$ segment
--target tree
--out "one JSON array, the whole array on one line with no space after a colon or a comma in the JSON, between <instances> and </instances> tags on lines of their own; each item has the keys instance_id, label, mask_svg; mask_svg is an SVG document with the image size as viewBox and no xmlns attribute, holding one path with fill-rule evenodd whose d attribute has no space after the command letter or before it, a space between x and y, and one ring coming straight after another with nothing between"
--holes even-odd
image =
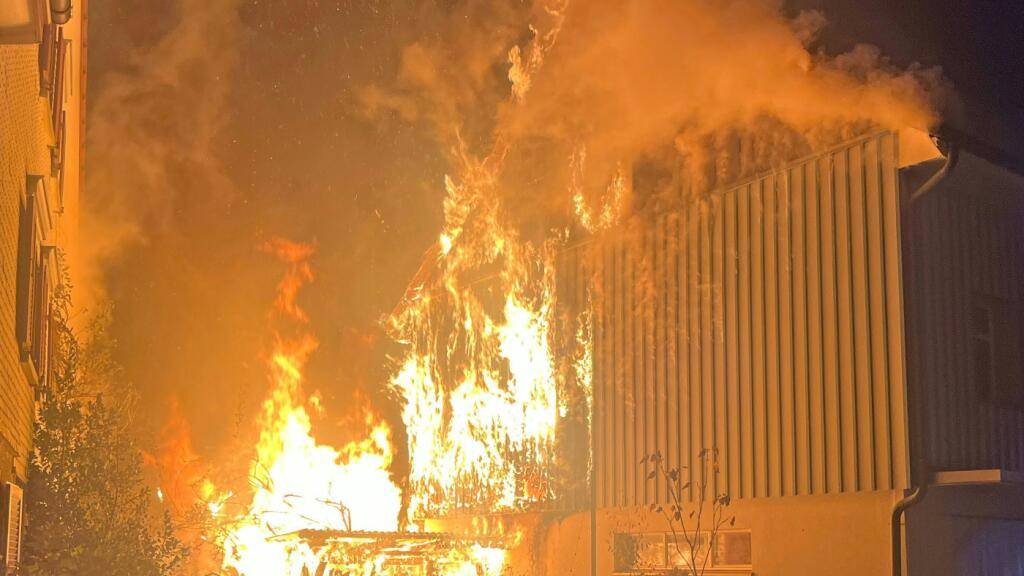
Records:
<instances>
[{"instance_id":1,"label":"tree","mask_svg":"<svg viewBox=\"0 0 1024 576\"><path fill-rule=\"evenodd\" d=\"M657 451L641 459L641 466L654 465L647 473L648 482L661 478L668 488L668 503L651 505L650 510L663 514L669 525L673 537L670 546L682 560L689 576L702 576L706 571L719 531L727 525L733 525L736 517L725 514L732 501L728 493L713 493L719 472L718 449L702 449L698 456L699 471L690 470L689 478L684 481L683 473L688 470L687 466L669 468L661 453ZM695 502L687 502L684 498L684 492L692 488ZM686 526L687 521L693 527L689 531Z\"/></svg>"},{"instance_id":2,"label":"tree","mask_svg":"<svg viewBox=\"0 0 1024 576\"><path fill-rule=\"evenodd\" d=\"M68 323L70 299L66 280L55 292L53 335L57 351L51 393L40 402L37 412L29 480L26 489L26 519L23 560L20 574L30 576L166 576L183 564L188 552L175 535L170 516L155 513L152 494L142 477L142 455L132 433L130 415L119 398L108 399L104 395L121 383L107 382L101 387L96 381L98 374L119 375L107 365L107 358L87 358L95 343L106 337L102 323L91 323L88 344L82 347ZM98 365L107 367L103 370L94 369Z\"/></svg>"}]
</instances>

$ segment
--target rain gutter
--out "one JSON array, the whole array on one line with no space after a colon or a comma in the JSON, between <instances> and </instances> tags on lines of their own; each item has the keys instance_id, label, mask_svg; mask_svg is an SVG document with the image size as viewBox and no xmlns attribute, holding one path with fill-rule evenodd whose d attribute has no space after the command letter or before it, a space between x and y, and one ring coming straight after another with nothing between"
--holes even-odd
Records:
<instances>
[{"instance_id":1,"label":"rain gutter","mask_svg":"<svg viewBox=\"0 0 1024 576\"><path fill-rule=\"evenodd\" d=\"M946 148L946 161L943 166L915 191L909 196L909 203L912 204L929 193L937 184L948 176L956 166L959 160L959 147L954 143L938 140L939 149Z\"/></svg>"}]
</instances>

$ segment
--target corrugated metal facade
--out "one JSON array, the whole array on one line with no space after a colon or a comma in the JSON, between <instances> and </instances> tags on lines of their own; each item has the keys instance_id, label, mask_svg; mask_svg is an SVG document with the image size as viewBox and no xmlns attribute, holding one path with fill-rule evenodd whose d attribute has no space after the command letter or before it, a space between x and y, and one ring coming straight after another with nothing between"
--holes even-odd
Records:
<instances>
[{"instance_id":1,"label":"corrugated metal facade","mask_svg":"<svg viewBox=\"0 0 1024 576\"><path fill-rule=\"evenodd\" d=\"M669 466L698 466L701 449L718 448L720 469L714 489L738 499L888 489L907 485L907 441L900 260L897 137L887 133L859 140L664 215L642 231L584 245L565 255L568 283L586 282L592 289L593 368L598 505L603 507L641 505L664 501L666 485L648 480L640 458L657 450L664 454ZM579 286L569 292L580 298Z\"/></svg>"},{"instance_id":2,"label":"corrugated metal facade","mask_svg":"<svg viewBox=\"0 0 1024 576\"><path fill-rule=\"evenodd\" d=\"M904 223L908 326L908 371L922 423L920 438L930 467L940 470L955 470L999 468L1024 471L1024 405L989 397L979 388L972 365L970 310L978 299L999 299L1016 309L1012 319L1015 332L1024 331L1019 311L1024 298L1024 179L965 155L950 177L906 212ZM907 188L914 187L922 178L912 170L906 173ZM1018 372L1007 385L1021 389L1024 385Z\"/></svg>"}]
</instances>

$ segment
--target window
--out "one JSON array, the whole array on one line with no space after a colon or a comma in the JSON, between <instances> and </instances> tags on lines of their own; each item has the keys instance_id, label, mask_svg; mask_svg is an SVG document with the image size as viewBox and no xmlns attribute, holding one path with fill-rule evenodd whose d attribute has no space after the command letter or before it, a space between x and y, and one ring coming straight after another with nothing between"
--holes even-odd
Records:
<instances>
[{"instance_id":1,"label":"window","mask_svg":"<svg viewBox=\"0 0 1024 576\"><path fill-rule=\"evenodd\" d=\"M50 120L53 131L53 145L51 149L51 175L58 179L59 202L62 206L63 200L64 172L67 148L67 115L65 109L65 102L72 93L74 82L68 75L71 70L71 41L65 38L63 27L52 23L45 26L39 49L40 86L43 94L48 98L50 109Z\"/></svg>"},{"instance_id":2,"label":"window","mask_svg":"<svg viewBox=\"0 0 1024 576\"><path fill-rule=\"evenodd\" d=\"M689 564L691 550L681 534L676 536L671 533L649 533L637 534L621 533L614 536L614 570L616 574L658 574L671 571L686 570ZM752 569L751 532L742 530L729 530L716 533L714 545L710 547L711 532L701 532L698 536L698 563L706 562L708 573L749 573Z\"/></svg>"},{"instance_id":3,"label":"window","mask_svg":"<svg viewBox=\"0 0 1024 576\"><path fill-rule=\"evenodd\" d=\"M616 573L633 573L666 568L666 538L664 534L616 534L614 538L614 564Z\"/></svg>"},{"instance_id":4,"label":"window","mask_svg":"<svg viewBox=\"0 0 1024 576\"><path fill-rule=\"evenodd\" d=\"M1021 356L1024 351L1024 339L1022 335L1024 324L1021 304L1016 301L987 296L975 296L969 313L971 374L978 394L990 402L1011 406L1024 407L1024 386Z\"/></svg>"},{"instance_id":5,"label":"window","mask_svg":"<svg viewBox=\"0 0 1024 576\"><path fill-rule=\"evenodd\" d=\"M42 189L41 180L30 176L22 203L19 218L19 239L16 296L17 300L16 319L16 334L22 356L22 360L26 360L31 350L32 342L34 338L32 321L35 308L35 300L40 246L36 205Z\"/></svg>"},{"instance_id":6,"label":"window","mask_svg":"<svg viewBox=\"0 0 1024 576\"><path fill-rule=\"evenodd\" d=\"M752 550L751 533L747 531L728 531L719 533L713 551L712 565L718 567L738 568L751 566Z\"/></svg>"},{"instance_id":7,"label":"window","mask_svg":"<svg viewBox=\"0 0 1024 576\"><path fill-rule=\"evenodd\" d=\"M21 44L31 44L40 42L44 25L47 19L48 9L45 0L5 0L0 3L0 44L16 43Z\"/></svg>"},{"instance_id":8,"label":"window","mask_svg":"<svg viewBox=\"0 0 1024 576\"><path fill-rule=\"evenodd\" d=\"M17 280L16 334L22 361L28 365L27 370L34 378L37 392L44 393L50 384L53 346L51 340L51 298L56 279L55 273L56 257L53 247L44 245L41 227L43 207L42 200L46 192L39 177L29 177L27 191L23 199L20 217Z\"/></svg>"},{"instance_id":9,"label":"window","mask_svg":"<svg viewBox=\"0 0 1024 576\"><path fill-rule=\"evenodd\" d=\"M21 487L8 482L4 487L2 497L2 503L3 507L0 513L2 524L0 524L0 541L2 548L0 552L3 556L3 574L15 574L20 564L23 516L23 496Z\"/></svg>"}]
</instances>

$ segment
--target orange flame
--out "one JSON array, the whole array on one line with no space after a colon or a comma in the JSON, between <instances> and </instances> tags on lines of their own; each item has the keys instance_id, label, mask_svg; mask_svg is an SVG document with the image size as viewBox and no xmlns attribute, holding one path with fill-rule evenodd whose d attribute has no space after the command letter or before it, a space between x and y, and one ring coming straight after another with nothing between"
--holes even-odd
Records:
<instances>
[{"instance_id":1,"label":"orange flame","mask_svg":"<svg viewBox=\"0 0 1024 576\"><path fill-rule=\"evenodd\" d=\"M246 513L228 523L223 539L224 567L246 576L292 574L304 567L315 567L318 560L314 551L304 544L286 543L274 538L304 529L361 530L396 530L402 495L387 472L393 456L388 425L368 415L369 437L337 449L317 442L302 388L304 367L319 342L308 330L308 315L297 303L297 293L314 278L309 259L316 250L313 246L276 238L265 245L265 250L287 264L289 269L280 283L272 317L278 324L268 365L272 389L263 406L260 435L250 473L254 492ZM282 335L286 328L292 336Z\"/></svg>"},{"instance_id":2,"label":"orange flame","mask_svg":"<svg viewBox=\"0 0 1024 576\"><path fill-rule=\"evenodd\" d=\"M308 315L297 303L297 293L315 277L309 262L315 247L277 238L265 244L265 250L289 265L279 287L272 318L275 324L274 349L267 362L272 389L263 406L260 435L250 473L253 495L244 513L223 523L220 539L224 553L223 568L241 576L275 576L311 573L328 564L341 566L352 575L380 574L385 561L383 553L347 558L338 556L337 551L314 550L303 538L281 538L305 530L360 531L397 531L403 495L388 473L393 457L390 427L368 412L365 418L369 436L338 449L319 443L313 433L314 422L306 405L315 405L315 397L305 398L303 390L305 364L318 347L318 341L308 330ZM499 573L505 557L502 550L467 544L445 551L439 560L439 576L492 575ZM211 510L216 517L220 510Z\"/></svg>"},{"instance_id":3,"label":"orange flame","mask_svg":"<svg viewBox=\"0 0 1024 576\"><path fill-rule=\"evenodd\" d=\"M160 498L175 511L179 512L195 503L199 495L196 488L202 481L202 468L200 459L194 450L190 425L183 415L178 397L172 396L168 402L169 412L168 417L161 429L159 445L156 454L146 456L146 462L155 468L158 475Z\"/></svg>"}]
</instances>

